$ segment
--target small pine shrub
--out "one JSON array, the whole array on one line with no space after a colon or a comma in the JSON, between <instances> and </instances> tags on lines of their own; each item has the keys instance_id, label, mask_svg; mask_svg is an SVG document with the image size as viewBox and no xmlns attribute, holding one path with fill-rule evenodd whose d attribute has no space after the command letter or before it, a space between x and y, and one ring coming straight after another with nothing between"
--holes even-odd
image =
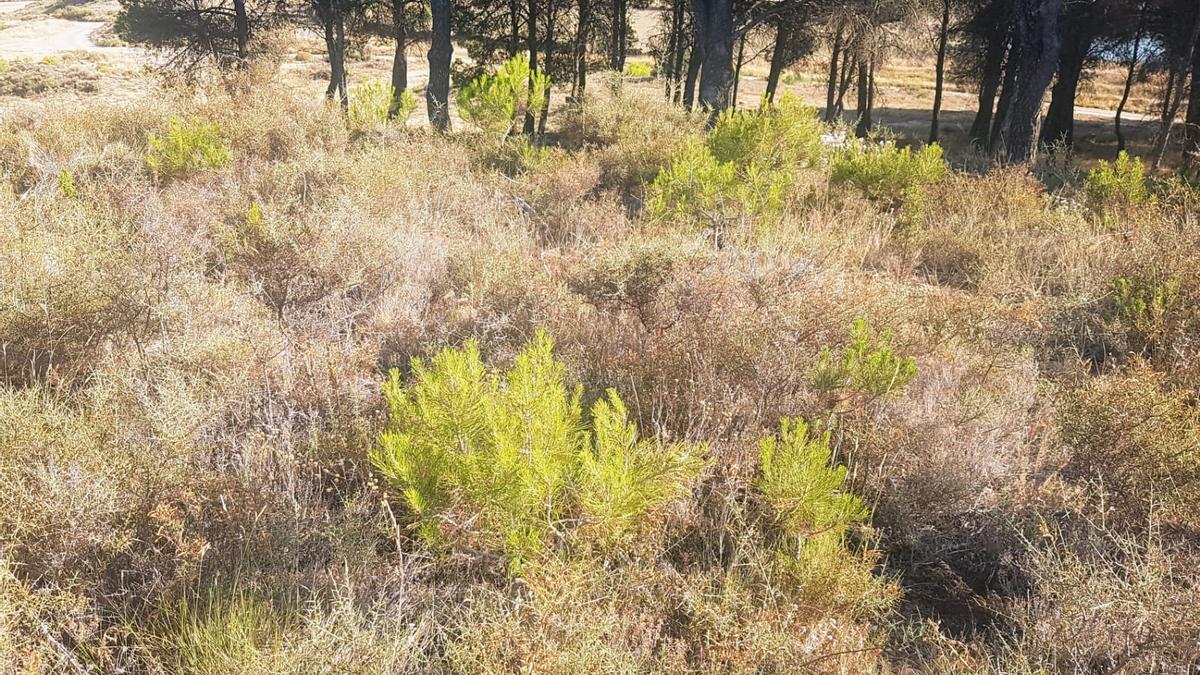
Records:
<instances>
[{"instance_id":1,"label":"small pine shrub","mask_svg":"<svg viewBox=\"0 0 1200 675\"><path fill-rule=\"evenodd\" d=\"M792 172L799 167L820 161L822 127L815 110L786 95L779 104L752 111L729 111L721 115L705 142L691 141L675 154L670 165L662 170L648 189L648 207L653 216L691 225L704 225L719 233L731 223L741 221L768 223L782 215L787 193L794 183Z\"/></svg>"},{"instance_id":2,"label":"small pine shrub","mask_svg":"<svg viewBox=\"0 0 1200 675\"><path fill-rule=\"evenodd\" d=\"M800 99L788 94L781 97L776 104L765 106L757 110L729 111L722 113L707 140L708 145L719 162L731 162L744 170L748 167L782 169L814 164L820 160L822 147L821 138L825 129L815 109L804 104Z\"/></svg>"},{"instance_id":3,"label":"small pine shrub","mask_svg":"<svg viewBox=\"0 0 1200 675\"><path fill-rule=\"evenodd\" d=\"M146 157L146 165L160 178L175 178L197 170L219 168L229 163L231 157L229 148L222 140L218 123L199 120L185 121L176 116L171 116L165 137L152 134L148 137L149 152Z\"/></svg>"},{"instance_id":4,"label":"small pine shrub","mask_svg":"<svg viewBox=\"0 0 1200 675\"><path fill-rule=\"evenodd\" d=\"M549 76L540 70L532 75L527 57L522 54L508 60L493 74L481 75L459 90L457 97L458 109L463 119L487 134L506 138L516 124L522 123L526 113L540 110L549 92L550 82Z\"/></svg>"},{"instance_id":5,"label":"small pine shrub","mask_svg":"<svg viewBox=\"0 0 1200 675\"><path fill-rule=\"evenodd\" d=\"M927 187L939 182L948 173L942 149L938 144L930 144L915 152L910 148L897 148L893 142L879 144L855 143L833 157L830 180L835 184L847 184L853 186L870 199L889 208L904 206L914 212L921 210Z\"/></svg>"},{"instance_id":6,"label":"small pine shrub","mask_svg":"<svg viewBox=\"0 0 1200 675\"><path fill-rule=\"evenodd\" d=\"M1122 327L1130 340L1130 349L1144 354L1160 346L1168 339L1173 315L1180 305L1180 279L1176 275L1161 281L1142 277L1121 276L1114 280L1112 290L1111 318Z\"/></svg>"},{"instance_id":7,"label":"small pine shrub","mask_svg":"<svg viewBox=\"0 0 1200 675\"><path fill-rule=\"evenodd\" d=\"M580 455L579 498L582 515L604 548L610 548L636 532L646 514L652 512L679 496L683 489L704 467L697 448L681 444L663 447L656 441L639 438L636 426L628 421L628 411L615 391L610 389L606 399L600 399L591 408L592 433L585 451Z\"/></svg>"},{"instance_id":8,"label":"small pine shrub","mask_svg":"<svg viewBox=\"0 0 1200 675\"><path fill-rule=\"evenodd\" d=\"M654 76L654 69L650 64L641 62L632 62L625 65L624 76L634 78L648 78Z\"/></svg>"},{"instance_id":9,"label":"small pine shrub","mask_svg":"<svg viewBox=\"0 0 1200 675\"><path fill-rule=\"evenodd\" d=\"M486 166L496 169L509 176L517 176L537 168L551 153L549 149L536 143L523 135L517 135L504 140L499 146L486 150L483 154L483 162Z\"/></svg>"},{"instance_id":10,"label":"small pine shrub","mask_svg":"<svg viewBox=\"0 0 1200 675\"><path fill-rule=\"evenodd\" d=\"M829 432L815 433L804 419L782 420L780 433L762 440L759 445L759 473L753 485L764 502L779 539L774 561L776 570L808 604L868 615L885 611L894 599L894 589L873 574L874 559L871 553L857 554L847 547L846 535L852 528L864 526L871 517L871 511L858 496L844 490L847 467L833 464Z\"/></svg>"},{"instance_id":11,"label":"small pine shrub","mask_svg":"<svg viewBox=\"0 0 1200 675\"><path fill-rule=\"evenodd\" d=\"M694 227L701 226L709 228L718 234L732 223L750 218L768 218L781 212L787 181L781 173L760 169L752 163L741 176L735 163L719 161L706 144L693 140L685 145L673 158L670 166L661 171L647 190L647 208L652 217Z\"/></svg>"},{"instance_id":12,"label":"small pine shrub","mask_svg":"<svg viewBox=\"0 0 1200 675\"><path fill-rule=\"evenodd\" d=\"M359 131L368 130L389 122L405 123L418 106L418 99L411 90L405 90L397 97L395 89L391 84L377 78L364 80L350 89L349 96L350 102L347 114L347 120L350 128Z\"/></svg>"},{"instance_id":13,"label":"small pine shrub","mask_svg":"<svg viewBox=\"0 0 1200 675\"><path fill-rule=\"evenodd\" d=\"M551 338L540 332L503 374L486 370L475 343L441 351L428 363L418 359L412 363L414 383L406 387L395 369L384 388L392 420L371 458L376 467L401 494L408 509L417 517L420 536L434 545L445 543L452 523L488 546L509 555L512 570L547 548L552 533L563 535L573 528L589 534L597 545L607 549L638 528L652 510L678 495L701 468L699 447L678 445L665 448L654 441L638 440L636 428L626 421L626 408L613 390L590 409L590 424L585 422L580 389L567 390L564 366L553 358Z\"/></svg>"},{"instance_id":14,"label":"small pine shrub","mask_svg":"<svg viewBox=\"0 0 1200 675\"><path fill-rule=\"evenodd\" d=\"M78 190L76 186L74 175L66 169L62 169L58 176L58 183L59 189L62 195L67 198L73 198L78 196Z\"/></svg>"},{"instance_id":15,"label":"small pine shrub","mask_svg":"<svg viewBox=\"0 0 1200 675\"><path fill-rule=\"evenodd\" d=\"M914 358L897 356L892 345L892 335L889 331L874 337L866 321L860 318L855 321L851 329L850 344L837 356L828 346L821 351L819 363L812 376L814 386L825 392L841 392L851 394L864 394L876 397L882 397L902 392L917 375Z\"/></svg>"},{"instance_id":16,"label":"small pine shrub","mask_svg":"<svg viewBox=\"0 0 1200 675\"><path fill-rule=\"evenodd\" d=\"M1088 205L1094 212L1106 218L1110 217L1114 210L1143 204L1150 199L1150 193L1142 160L1138 157L1131 157L1123 150L1113 163L1102 160L1087 176L1085 184L1085 193Z\"/></svg>"},{"instance_id":17,"label":"small pine shrub","mask_svg":"<svg viewBox=\"0 0 1200 675\"><path fill-rule=\"evenodd\" d=\"M784 419L779 436L770 436L759 443L760 467L755 486L766 502L775 518L775 523L784 535L829 539L840 543L848 528L867 519L871 514L859 497L841 490L848 470L843 466L831 466L830 432L814 435L805 420L798 418L794 420Z\"/></svg>"}]
</instances>

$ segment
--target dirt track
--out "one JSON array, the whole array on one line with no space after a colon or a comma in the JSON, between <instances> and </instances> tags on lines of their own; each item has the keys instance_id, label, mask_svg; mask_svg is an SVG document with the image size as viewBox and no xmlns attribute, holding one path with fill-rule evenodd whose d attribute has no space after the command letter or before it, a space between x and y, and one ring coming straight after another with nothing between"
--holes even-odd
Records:
<instances>
[{"instance_id":1,"label":"dirt track","mask_svg":"<svg viewBox=\"0 0 1200 675\"><path fill-rule=\"evenodd\" d=\"M39 58L63 52L78 50L102 50L91 40L91 34L105 24L100 22L70 21L56 18L46 18L18 23L0 32L0 58Z\"/></svg>"}]
</instances>

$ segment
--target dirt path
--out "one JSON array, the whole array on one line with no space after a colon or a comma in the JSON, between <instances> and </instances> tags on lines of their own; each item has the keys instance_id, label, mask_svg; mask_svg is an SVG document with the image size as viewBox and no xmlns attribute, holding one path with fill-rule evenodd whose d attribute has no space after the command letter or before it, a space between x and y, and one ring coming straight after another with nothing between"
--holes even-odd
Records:
<instances>
[{"instance_id":1,"label":"dirt path","mask_svg":"<svg viewBox=\"0 0 1200 675\"><path fill-rule=\"evenodd\" d=\"M103 22L91 22L71 21L54 18L48 18L22 22L0 31L0 58L39 58L72 50L102 50L91 40L91 34L103 25Z\"/></svg>"}]
</instances>

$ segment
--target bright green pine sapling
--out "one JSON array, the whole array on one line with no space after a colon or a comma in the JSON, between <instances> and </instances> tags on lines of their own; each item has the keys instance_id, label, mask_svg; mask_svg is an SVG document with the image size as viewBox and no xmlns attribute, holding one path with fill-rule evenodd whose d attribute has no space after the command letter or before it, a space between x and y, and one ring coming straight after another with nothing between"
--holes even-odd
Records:
<instances>
[{"instance_id":1,"label":"bright green pine sapling","mask_svg":"<svg viewBox=\"0 0 1200 675\"><path fill-rule=\"evenodd\" d=\"M507 61L493 74L485 74L476 78L460 90L457 96L458 109L463 119L487 134L496 136L503 140L507 138L516 124L522 122L527 113L535 113L541 109L550 90L550 79L543 71L531 72L528 58L523 55L517 55Z\"/></svg>"},{"instance_id":2,"label":"bright green pine sapling","mask_svg":"<svg viewBox=\"0 0 1200 675\"><path fill-rule=\"evenodd\" d=\"M828 346L821 351L819 362L812 376L813 385L823 392L834 393L865 394L877 397L883 397L900 393L910 384L917 374L914 358L897 356L892 345L893 336L889 330L875 337L865 319L860 318L855 320L851 329L850 342L842 352L836 355Z\"/></svg>"},{"instance_id":3,"label":"bright green pine sapling","mask_svg":"<svg viewBox=\"0 0 1200 675\"><path fill-rule=\"evenodd\" d=\"M871 513L857 496L841 490L848 470L843 465L831 466L830 435L828 431L818 434L813 433L805 419L782 419L781 433L760 441L760 470L755 485L769 507L781 532L787 536L830 537L839 542L849 527L868 518Z\"/></svg>"},{"instance_id":4,"label":"bright green pine sapling","mask_svg":"<svg viewBox=\"0 0 1200 675\"><path fill-rule=\"evenodd\" d=\"M196 170L219 168L229 163L231 157L229 149L221 138L218 123L199 120L185 121L175 115L169 119L168 129L163 137L151 133L148 138L149 151L146 157L147 166L160 178L176 178Z\"/></svg>"},{"instance_id":5,"label":"bright green pine sapling","mask_svg":"<svg viewBox=\"0 0 1200 675\"><path fill-rule=\"evenodd\" d=\"M626 407L615 391L610 389L606 399L600 399L591 407L593 432L590 445L581 456L579 484L579 499L585 519L596 526L605 547L611 547L621 539L635 532L644 515L677 498L686 486L703 468L702 447L677 444L664 447L656 440L639 439L636 426L629 421Z\"/></svg>"},{"instance_id":6,"label":"bright green pine sapling","mask_svg":"<svg viewBox=\"0 0 1200 675\"><path fill-rule=\"evenodd\" d=\"M771 526L781 536L775 559L780 578L792 581L791 590L820 604L838 606L857 614L874 614L886 610L895 595L888 583L873 573L874 557L873 551L853 552L847 545L847 534L853 528L866 526L872 513L861 499L845 488L847 467L833 463L829 432L817 433L801 418L782 421L780 433L762 440L759 445L759 473L753 485L765 503Z\"/></svg>"},{"instance_id":7,"label":"bright green pine sapling","mask_svg":"<svg viewBox=\"0 0 1200 675\"><path fill-rule=\"evenodd\" d=\"M419 535L433 546L453 544L446 531L480 542L509 556L512 571L520 570L522 562L545 551L554 537L596 536L599 548L609 548L636 531L649 513L679 494L701 469L700 447L664 446L637 438L636 428L626 421L627 409L613 391L591 408L591 425L584 421L581 389L569 390L565 384L565 367L553 358L551 338L540 332L503 374L485 369L476 343L442 350L429 362L413 360L413 384L405 385L398 371L393 371L384 387L391 421L371 459L415 517Z\"/></svg>"}]
</instances>

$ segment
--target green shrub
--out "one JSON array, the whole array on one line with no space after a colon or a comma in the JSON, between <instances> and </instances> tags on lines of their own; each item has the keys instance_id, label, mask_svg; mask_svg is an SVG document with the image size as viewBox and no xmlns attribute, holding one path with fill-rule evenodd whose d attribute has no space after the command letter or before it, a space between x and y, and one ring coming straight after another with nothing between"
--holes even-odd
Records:
<instances>
[{"instance_id":1,"label":"green shrub","mask_svg":"<svg viewBox=\"0 0 1200 675\"><path fill-rule=\"evenodd\" d=\"M522 122L526 113L539 111L544 103L550 87L550 79L542 70L532 75L527 57L519 55L507 60L493 75L483 74L458 91L457 100L459 112L463 119L488 134L506 138L515 125Z\"/></svg>"},{"instance_id":2,"label":"green shrub","mask_svg":"<svg viewBox=\"0 0 1200 675\"><path fill-rule=\"evenodd\" d=\"M721 115L704 143L694 140L686 144L675 154L670 165L662 170L647 190L648 208L652 216L691 225L704 225L719 233L731 223L741 221L770 222L782 213L787 192L793 184L793 170L819 160L821 149L820 139L823 128L814 111L792 96L784 96L778 105L751 111L729 111Z\"/></svg>"},{"instance_id":3,"label":"green shrub","mask_svg":"<svg viewBox=\"0 0 1200 675\"><path fill-rule=\"evenodd\" d=\"M915 152L910 148L897 148L893 142L879 144L855 143L835 155L832 162L831 181L835 184L850 184L870 199L893 209L902 205L912 209L919 209L922 205L926 188L940 181L947 173L942 148L936 144L930 144Z\"/></svg>"},{"instance_id":4,"label":"green shrub","mask_svg":"<svg viewBox=\"0 0 1200 675\"><path fill-rule=\"evenodd\" d=\"M410 90L405 90L397 97L394 86L379 79L367 79L351 88L349 94L350 103L347 113L348 123L352 129L362 131L393 121L403 125L417 108L418 100L415 94Z\"/></svg>"},{"instance_id":5,"label":"green shrub","mask_svg":"<svg viewBox=\"0 0 1200 675\"><path fill-rule=\"evenodd\" d=\"M1131 342L1130 347L1133 351L1145 353L1163 345L1169 337L1172 315L1180 305L1180 279L1176 275L1161 281L1148 278L1120 276L1113 281L1110 316L1123 328Z\"/></svg>"},{"instance_id":6,"label":"green shrub","mask_svg":"<svg viewBox=\"0 0 1200 675\"><path fill-rule=\"evenodd\" d=\"M785 536L829 539L840 544L847 528L868 519L871 513L857 496L841 490L848 471L844 466L831 466L830 432L813 435L806 420L798 418L793 420L784 419L779 436L770 436L759 443L760 467L755 486L767 503L778 527Z\"/></svg>"},{"instance_id":7,"label":"green shrub","mask_svg":"<svg viewBox=\"0 0 1200 675\"><path fill-rule=\"evenodd\" d=\"M198 602L182 601L168 619L174 622L173 648L176 664L180 672L215 675L256 669L276 651L282 641L286 616L270 602L246 593L236 593L224 598L215 593Z\"/></svg>"},{"instance_id":8,"label":"green shrub","mask_svg":"<svg viewBox=\"0 0 1200 675\"><path fill-rule=\"evenodd\" d=\"M157 176L169 178L179 177L195 170L220 168L230 162L230 151L221 138L219 127L216 123L199 120L184 121L176 116L171 116L165 137L152 134L148 137L149 152L146 158L147 165Z\"/></svg>"},{"instance_id":9,"label":"green shrub","mask_svg":"<svg viewBox=\"0 0 1200 675\"><path fill-rule=\"evenodd\" d=\"M842 609L866 615L886 610L894 598L894 589L874 575L872 553L856 554L846 546L846 535L850 529L865 525L872 513L858 496L844 490L847 467L833 464L829 432L816 434L805 420L784 418L779 435L763 439L759 445L759 471L754 486L763 499L774 529L780 535L774 561L775 568L805 602L830 609Z\"/></svg>"},{"instance_id":10,"label":"green shrub","mask_svg":"<svg viewBox=\"0 0 1200 675\"><path fill-rule=\"evenodd\" d=\"M675 155L670 166L661 171L647 190L647 208L652 217L692 226L705 226L719 234L733 222L755 218L769 218L782 212L784 195L788 182L785 176L778 172L760 169L754 162L741 173L733 162L720 162L707 145L693 139Z\"/></svg>"},{"instance_id":11,"label":"green shrub","mask_svg":"<svg viewBox=\"0 0 1200 675\"><path fill-rule=\"evenodd\" d=\"M58 184L60 191L64 197L71 198L78 196L78 190L76 186L75 179L72 173L66 169L62 169L59 173L58 178Z\"/></svg>"},{"instance_id":12,"label":"green shrub","mask_svg":"<svg viewBox=\"0 0 1200 675\"><path fill-rule=\"evenodd\" d=\"M590 424L585 421L580 388L570 392L564 384L565 368L553 358L551 339L540 332L504 374L487 371L473 341L458 349L444 349L428 363L418 359L412 363L414 383L406 387L395 369L384 388L392 419L372 457L373 463L402 496L407 507L418 517L420 536L435 545L446 539L440 525L462 515L459 525L490 547L508 554L514 570L520 569L521 561L544 551L552 533L587 532L600 547L609 548L636 529L653 509L678 495L702 467L699 446L666 446L637 438L636 428L626 421L626 409L614 390L590 408Z\"/></svg>"},{"instance_id":13,"label":"green shrub","mask_svg":"<svg viewBox=\"0 0 1200 675\"><path fill-rule=\"evenodd\" d=\"M819 363L812 376L814 385L821 391L868 395L879 397L900 393L915 378L917 371L913 357L897 357L892 346L892 333L885 332L877 337L873 335L866 321L860 318L852 326L850 344L837 356L828 346L821 351Z\"/></svg>"},{"instance_id":14,"label":"green shrub","mask_svg":"<svg viewBox=\"0 0 1200 675\"><path fill-rule=\"evenodd\" d=\"M822 147L821 137L825 129L814 108L804 105L800 99L789 94L781 97L777 103L755 110L727 111L719 117L707 140L708 145L719 162L732 162L744 171L749 167L780 169L815 163L820 159Z\"/></svg>"},{"instance_id":15,"label":"green shrub","mask_svg":"<svg viewBox=\"0 0 1200 675\"><path fill-rule=\"evenodd\" d=\"M1142 160L1138 157L1131 157L1122 150L1114 162L1100 161L1095 169L1088 173L1085 185L1085 193L1089 207L1096 213L1106 217L1115 209L1143 204L1151 197Z\"/></svg>"},{"instance_id":16,"label":"green shrub","mask_svg":"<svg viewBox=\"0 0 1200 675\"><path fill-rule=\"evenodd\" d=\"M654 69L650 64L641 62L631 62L625 65L624 76L634 78L647 78L654 76Z\"/></svg>"}]
</instances>

